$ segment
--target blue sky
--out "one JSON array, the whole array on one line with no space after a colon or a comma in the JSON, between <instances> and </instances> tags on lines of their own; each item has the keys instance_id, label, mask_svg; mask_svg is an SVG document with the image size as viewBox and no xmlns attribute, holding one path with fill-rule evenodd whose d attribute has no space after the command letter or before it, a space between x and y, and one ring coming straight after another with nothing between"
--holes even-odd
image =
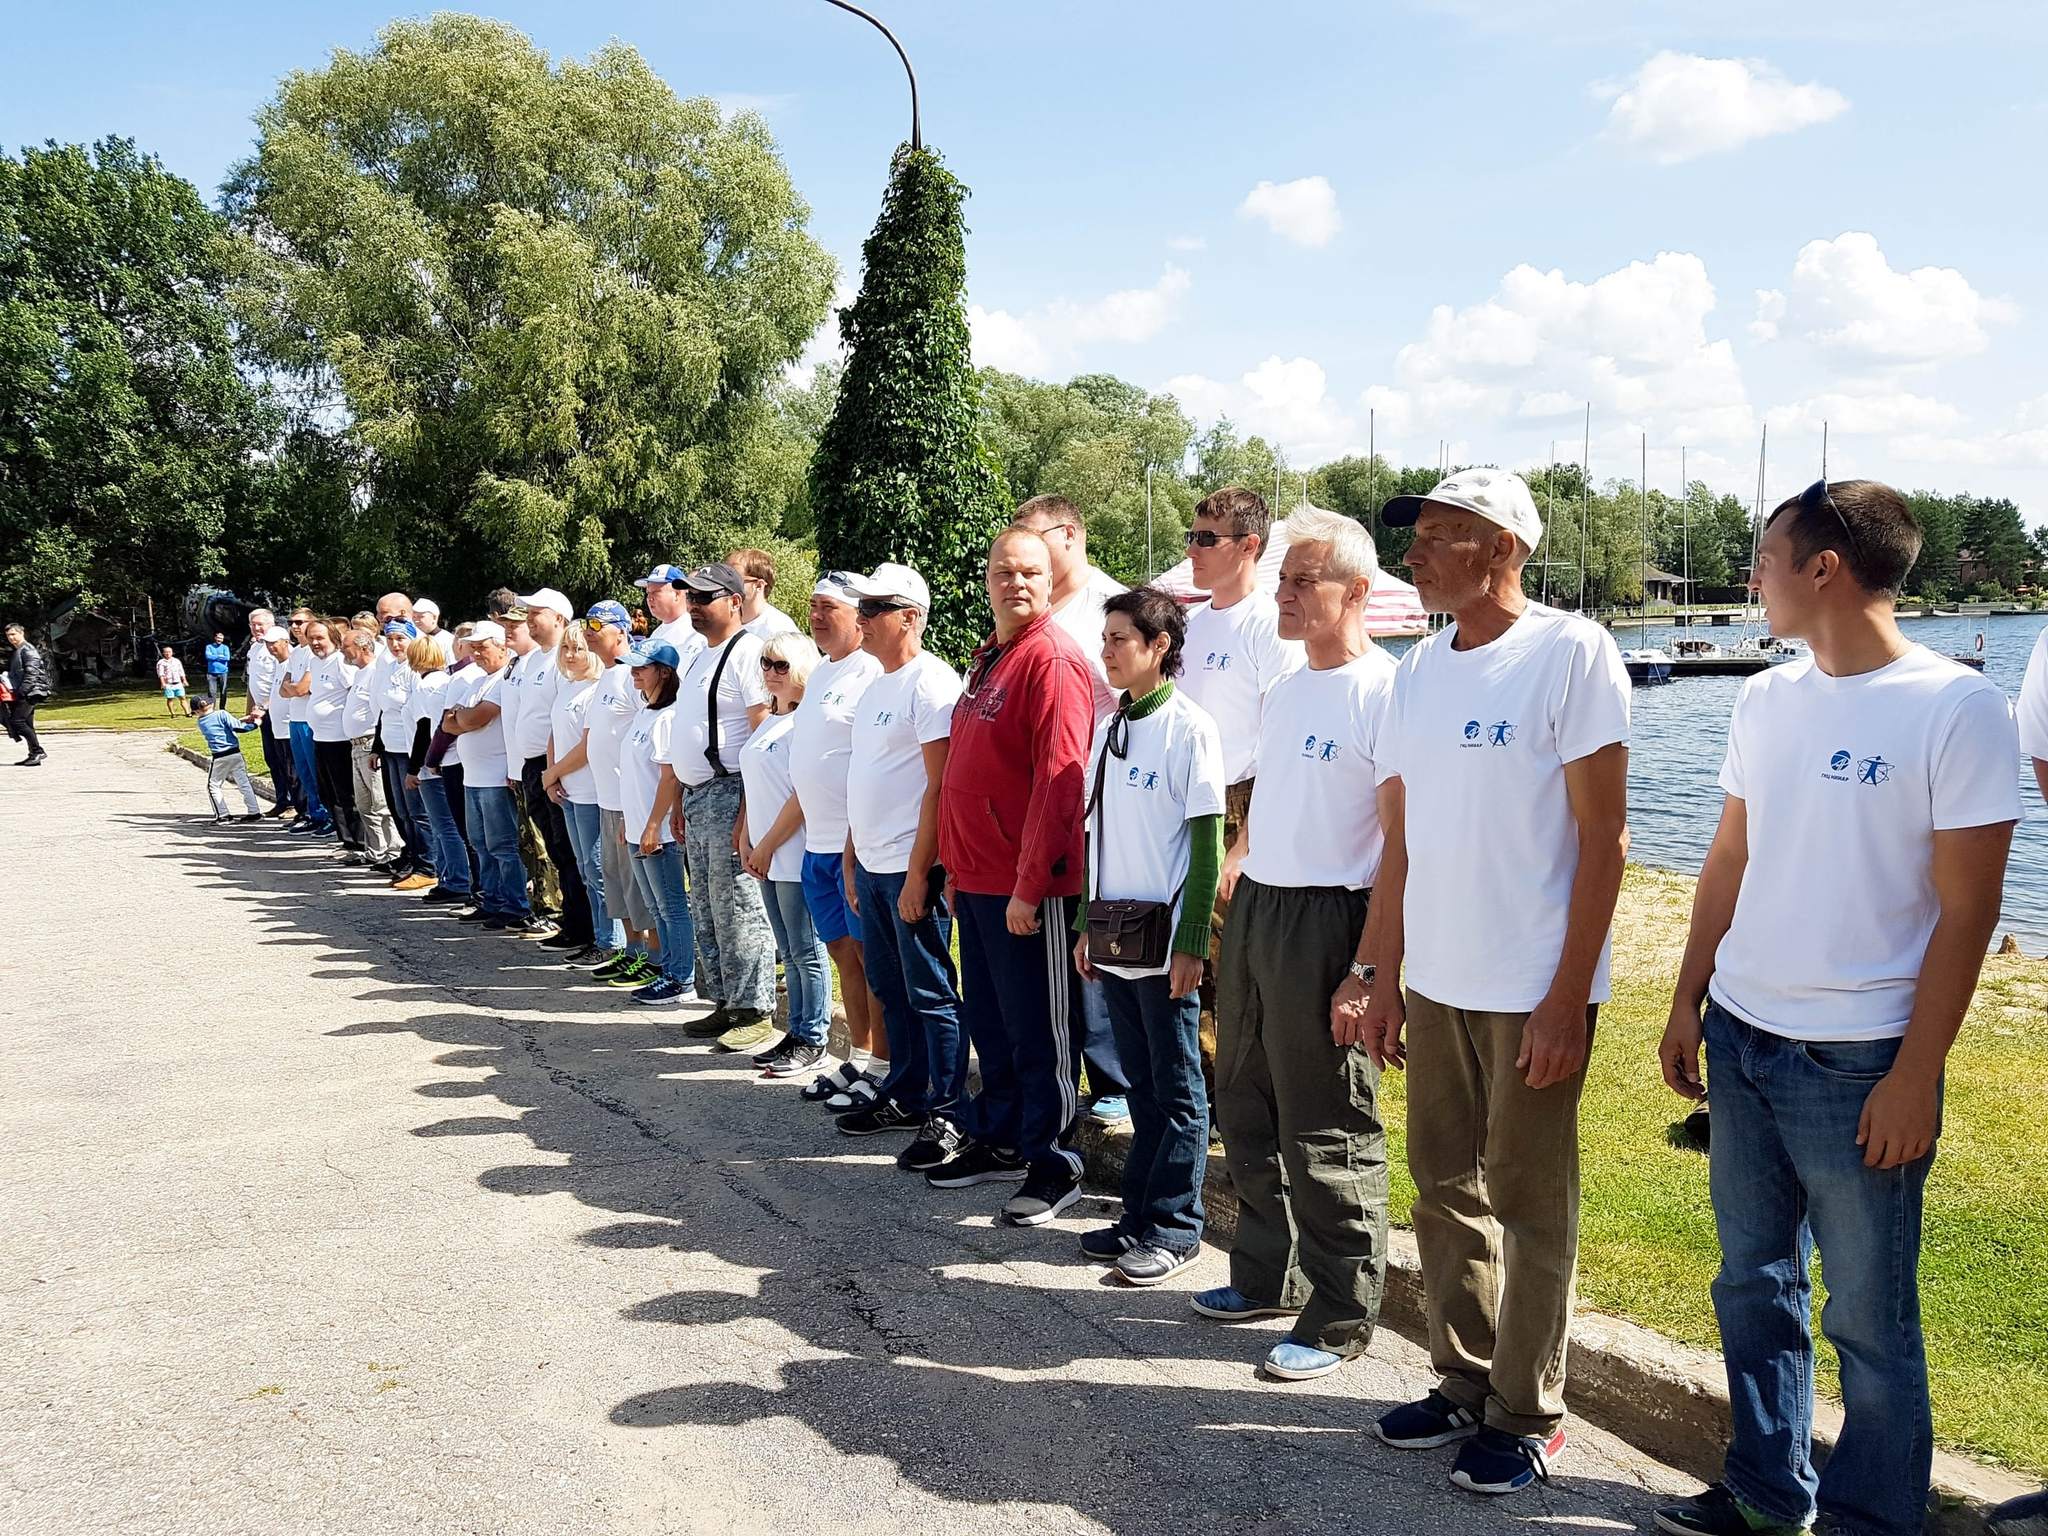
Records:
<instances>
[{"instance_id":1,"label":"blue sky","mask_svg":"<svg viewBox=\"0 0 2048 1536\"><path fill-rule=\"evenodd\" d=\"M1760 426L1771 423L1770 495L1794 492L1818 471L1821 421L1830 422L1830 471L2015 497L2033 521L2048 520L2048 214L2032 189L2048 145L2048 7L2003 0L1631 4L1618 0L1403 0L1382 4L872 0L909 48L923 85L926 139L969 185L971 298L980 360L1054 378L1097 369L1176 392L1201 421L1225 411L1308 465L1376 441L1398 459L1525 463L1578 456L1583 402L1592 399L1594 474L1635 474L1637 434L1648 432L1652 483L1675 487L1682 444L1693 474L1748 496ZM367 48L392 10L340 0L313 7L196 0L175 9L127 3L17 10L0 63L0 143L128 134L209 191L248 145L251 115L288 69L318 67L332 47ZM519 5L490 8L556 55L583 55L614 37L636 45L676 89L763 112L849 285L908 106L899 68L880 36L819 0Z\"/></svg>"}]
</instances>

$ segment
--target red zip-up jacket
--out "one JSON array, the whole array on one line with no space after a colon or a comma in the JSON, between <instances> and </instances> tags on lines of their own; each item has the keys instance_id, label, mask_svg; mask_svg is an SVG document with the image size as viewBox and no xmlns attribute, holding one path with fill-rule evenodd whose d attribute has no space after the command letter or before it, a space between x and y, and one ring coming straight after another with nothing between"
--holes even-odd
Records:
<instances>
[{"instance_id":1,"label":"red zip-up jacket","mask_svg":"<svg viewBox=\"0 0 2048 1536\"><path fill-rule=\"evenodd\" d=\"M1049 896L1074 896L1081 888L1086 763L1094 725L1092 673L1078 646L1044 615L999 647L993 637L977 650L968 671L968 687L955 704L938 816L939 860L959 890L974 894L1011 896L1035 906Z\"/></svg>"}]
</instances>

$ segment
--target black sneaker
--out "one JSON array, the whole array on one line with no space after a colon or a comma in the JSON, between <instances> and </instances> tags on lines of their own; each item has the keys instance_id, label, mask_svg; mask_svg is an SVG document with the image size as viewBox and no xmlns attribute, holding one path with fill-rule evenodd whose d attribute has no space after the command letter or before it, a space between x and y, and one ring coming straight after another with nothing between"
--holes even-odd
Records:
<instances>
[{"instance_id":1,"label":"black sneaker","mask_svg":"<svg viewBox=\"0 0 2048 1536\"><path fill-rule=\"evenodd\" d=\"M836 1118L839 1133L850 1136L867 1136L886 1132L915 1130L922 1125L922 1117L904 1110L892 1100L881 1100L872 1109L852 1111Z\"/></svg>"},{"instance_id":2,"label":"black sneaker","mask_svg":"<svg viewBox=\"0 0 2048 1536\"><path fill-rule=\"evenodd\" d=\"M589 940L569 933L562 930L539 942L541 948L569 953L591 948Z\"/></svg>"},{"instance_id":3,"label":"black sneaker","mask_svg":"<svg viewBox=\"0 0 2048 1536\"><path fill-rule=\"evenodd\" d=\"M969 1147L968 1138L948 1119L935 1116L927 1119L917 1137L897 1156L897 1167L902 1171L930 1173L954 1161Z\"/></svg>"},{"instance_id":4,"label":"black sneaker","mask_svg":"<svg viewBox=\"0 0 2048 1536\"><path fill-rule=\"evenodd\" d=\"M481 921L482 926L486 931L499 932L515 931L522 920L509 914L497 913L485 914Z\"/></svg>"},{"instance_id":5,"label":"black sneaker","mask_svg":"<svg viewBox=\"0 0 2048 1536\"><path fill-rule=\"evenodd\" d=\"M472 906L461 909L454 914L458 921L469 924L485 923L495 921L501 925L505 920L504 915L491 912L479 906Z\"/></svg>"},{"instance_id":6,"label":"black sneaker","mask_svg":"<svg viewBox=\"0 0 2048 1536\"><path fill-rule=\"evenodd\" d=\"M520 939L544 941L554 937L559 930L551 921L534 914L521 917L514 917L507 929Z\"/></svg>"},{"instance_id":7,"label":"black sneaker","mask_svg":"<svg viewBox=\"0 0 2048 1536\"><path fill-rule=\"evenodd\" d=\"M587 944L565 954L560 963L566 968L579 970L590 969L609 962L612 957L612 952L595 944Z\"/></svg>"},{"instance_id":8,"label":"black sneaker","mask_svg":"<svg viewBox=\"0 0 2048 1536\"><path fill-rule=\"evenodd\" d=\"M1080 1198L1079 1172L1066 1156L1054 1155L1031 1167L1021 1189L1004 1204L1000 1218L1005 1225L1034 1226L1048 1223Z\"/></svg>"},{"instance_id":9,"label":"black sneaker","mask_svg":"<svg viewBox=\"0 0 2048 1536\"><path fill-rule=\"evenodd\" d=\"M1752 1524L1726 1486L1716 1483L1695 1496L1658 1507L1653 1514L1653 1528L1670 1536L1802 1536L1808 1527L1797 1524Z\"/></svg>"},{"instance_id":10,"label":"black sneaker","mask_svg":"<svg viewBox=\"0 0 2048 1536\"><path fill-rule=\"evenodd\" d=\"M423 904L456 906L469 904L473 898L467 893L457 892L439 885L423 893L420 899Z\"/></svg>"},{"instance_id":11,"label":"black sneaker","mask_svg":"<svg viewBox=\"0 0 2048 1536\"><path fill-rule=\"evenodd\" d=\"M1374 1435L1385 1444L1399 1449L1423 1449L1437 1447L1474 1436L1482 1425L1478 1411L1457 1406L1439 1391L1432 1390L1425 1398L1391 1409L1374 1424Z\"/></svg>"},{"instance_id":12,"label":"black sneaker","mask_svg":"<svg viewBox=\"0 0 2048 1536\"><path fill-rule=\"evenodd\" d=\"M1026 1178L1028 1170L1014 1153L975 1142L971 1142L953 1161L926 1173L926 1182L930 1187L946 1189L965 1188L989 1182L1002 1181L1018 1182Z\"/></svg>"},{"instance_id":13,"label":"black sneaker","mask_svg":"<svg viewBox=\"0 0 2048 1536\"><path fill-rule=\"evenodd\" d=\"M1518 1492L1540 1481L1549 1481L1551 1463L1567 1444L1562 1426L1545 1436L1533 1435L1517 1436L1486 1426L1460 1449L1451 1473L1452 1484L1472 1492L1497 1496Z\"/></svg>"},{"instance_id":14,"label":"black sneaker","mask_svg":"<svg viewBox=\"0 0 2048 1536\"><path fill-rule=\"evenodd\" d=\"M824 1046L786 1041L777 1051L774 1058L763 1065L763 1075L769 1079L783 1080L800 1076L808 1072L815 1072L825 1058Z\"/></svg>"},{"instance_id":15,"label":"black sneaker","mask_svg":"<svg viewBox=\"0 0 2048 1536\"><path fill-rule=\"evenodd\" d=\"M1096 1262L1114 1264L1127 1251L1135 1245L1134 1240L1120 1228L1112 1226L1084 1232L1078 1242L1083 1255Z\"/></svg>"}]
</instances>

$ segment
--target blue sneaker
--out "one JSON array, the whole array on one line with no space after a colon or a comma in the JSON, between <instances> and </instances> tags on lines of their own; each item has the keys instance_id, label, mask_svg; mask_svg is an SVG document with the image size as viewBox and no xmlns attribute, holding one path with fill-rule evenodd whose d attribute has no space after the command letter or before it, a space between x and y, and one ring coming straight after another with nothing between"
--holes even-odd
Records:
<instances>
[{"instance_id":1,"label":"blue sneaker","mask_svg":"<svg viewBox=\"0 0 2048 1536\"><path fill-rule=\"evenodd\" d=\"M2006 1501L1990 1512L1987 1523L1988 1536L2048 1536L2048 1489Z\"/></svg>"},{"instance_id":2,"label":"blue sneaker","mask_svg":"<svg viewBox=\"0 0 2048 1536\"><path fill-rule=\"evenodd\" d=\"M1189 1302L1198 1314L1219 1320L1233 1321L1272 1316L1291 1316L1299 1314L1300 1308L1257 1304L1231 1286L1224 1286L1196 1293Z\"/></svg>"},{"instance_id":3,"label":"blue sneaker","mask_svg":"<svg viewBox=\"0 0 2048 1536\"><path fill-rule=\"evenodd\" d=\"M1094 1099L1090 1107L1090 1117L1100 1123L1107 1125L1121 1124L1130 1121L1130 1112L1127 1099L1120 1095L1107 1095Z\"/></svg>"},{"instance_id":4,"label":"blue sneaker","mask_svg":"<svg viewBox=\"0 0 2048 1536\"><path fill-rule=\"evenodd\" d=\"M636 1003L652 1006L672 1006L684 1001L690 990L672 978L664 975L652 982L634 990L630 995Z\"/></svg>"},{"instance_id":5,"label":"blue sneaker","mask_svg":"<svg viewBox=\"0 0 2048 1536\"><path fill-rule=\"evenodd\" d=\"M1394 1408L1381 1417L1372 1428L1376 1437L1388 1446L1401 1449L1422 1449L1433 1448L1475 1436L1481 1427L1481 1417L1477 1411L1456 1405L1439 1391L1433 1389L1424 1399Z\"/></svg>"},{"instance_id":6,"label":"blue sneaker","mask_svg":"<svg viewBox=\"0 0 2048 1536\"><path fill-rule=\"evenodd\" d=\"M1516 1492L1549 1478L1549 1465L1565 1446L1565 1435L1561 1426L1548 1436L1516 1436L1486 1426L1460 1450L1450 1477L1455 1485L1476 1493L1502 1495Z\"/></svg>"},{"instance_id":7,"label":"blue sneaker","mask_svg":"<svg viewBox=\"0 0 2048 1536\"><path fill-rule=\"evenodd\" d=\"M1347 1357L1289 1339L1275 1346L1263 1363L1267 1373L1284 1380L1308 1380L1329 1374L1337 1369Z\"/></svg>"}]
</instances>

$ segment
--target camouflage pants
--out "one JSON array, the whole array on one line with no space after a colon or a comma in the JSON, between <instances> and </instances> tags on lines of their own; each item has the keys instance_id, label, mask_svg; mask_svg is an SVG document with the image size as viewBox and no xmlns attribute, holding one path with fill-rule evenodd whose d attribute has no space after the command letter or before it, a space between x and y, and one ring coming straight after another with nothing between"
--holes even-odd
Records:
<instances>
[{"instance_id":1,"label":"camouflage pants","mask_svg":"<svg viewBox=\"0 0 2048 1536\"><path fill-rule=\"evenodd\" d=\"M522 783L513 793L521 860L529 874L534 908L558 915L563 908L560 882L550 858L541 832L529 807L525 787Z\"/></svg>"},{"instance_id":2,"label":"camouflage pants","mask_svg":"<svg viewBox=\"0 0 2048 1536\"><path fill-rule=\"evenodd\" d=\"M1217 1043L1216 1014L1216 983L1221 961L1222 934L1230 903L1219 894L1212 917L1208 962L1199 992L1201 1004L1199 1035L1202 1070L1212 1105L1215 1101L1215 1070ZM1248 816L1254 780L1247 779L1227 787L1223 832L1225 853L1234 844Z\"/></svg>"},{"instance_id":3,"label":"camouflage pants","mask_svg":"<svg viewBox=\"0 0 2048 1536\"><path fill-rule=\"evenodd\" d=\"M753 1009L772 1016L776 1001L776 944L767 916L760 882L742 870L733 838L741 803L741 780L735 774L683 789L685 857L697 956L696 988L700 996L733 1009Z\"/></svg>"}]
</instances>

